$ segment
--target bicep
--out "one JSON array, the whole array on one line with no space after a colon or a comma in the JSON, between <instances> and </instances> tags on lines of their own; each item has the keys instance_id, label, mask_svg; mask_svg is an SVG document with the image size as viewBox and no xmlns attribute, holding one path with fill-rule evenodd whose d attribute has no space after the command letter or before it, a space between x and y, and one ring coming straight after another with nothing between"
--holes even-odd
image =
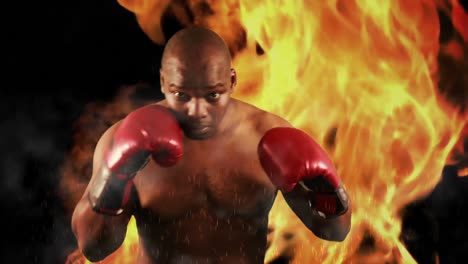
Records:
<instances>
[{"instance_id":1,"label":"bicep","mask_svg":"<svg viewBox=\"0 0 468 264\"><path fill-rule=\"evenodd\" d=\"M105 153L110 146L112 141L113 134L120 124L120 122L113 125L104 132L97 142L94 150L93 157L91 162L92 166L92 172L89 183L83 195L82 199L85 198L93 181L98 177L97 175L101 167L104 160Z\"/></svg>"}]
</instances>

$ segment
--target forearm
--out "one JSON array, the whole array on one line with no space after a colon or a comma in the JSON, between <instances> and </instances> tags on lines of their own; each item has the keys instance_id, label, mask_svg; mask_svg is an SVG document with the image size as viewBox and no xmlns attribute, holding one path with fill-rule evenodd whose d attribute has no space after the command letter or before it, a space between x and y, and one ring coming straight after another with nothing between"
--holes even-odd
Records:
<instances>
[{"instance_id":1,"label":"forearm","mask_svg":"<svg viewBox=\"0 0 468 264\"><path fill-rule=\"evenodd\" d=\"M124 119L115 124L105 132L98 142L93 157L93 174L89 184L81 200L76 207L72 219L72 228L81 250L89 260L97 261L104 258L118 248L125 238L128 222L138 203L138 196L132 180L140 170L144 168L151 157L160 166L172 166L182 157L183 151L182 143L183 139L183 133L177 121L172 112L162 106L148 105L132 112Z\"/></svg>"},{"instance_id":2,"label":"forearm","mask_svg":"<svg viewBox=\"0 0 468 264\"><path fill-rule=\"evenodd\" d=\"M97 213L92 209L86 194L76 207L72 217L72 229L78 243L79 248L82 252L89 260L94 261L101 260L114 251L121 245L125 237L128 223L131 216L128 212L117 216L111 216Z\"/></svg>"},{"instance_id":3,"label":"forearm","mask_svg":"<svg viewBox=\"0 0 468 264\"><path fill-rule=\"evenodd\" d=\"M350 230L351 222L351 208L347 208L349 209L342 215L329 219L324 218L312 211L311 213L312 215L309 228L315 235L323 239L333 241L343 241L347 236Z\"/></svg>"},{"instance_id":4,"label":"forearm","mask_svg":"<svg viewBox=\"0 0 468 264\"><path fill-rule=\"evenodd\" d=\"M309 230L310 230L318 237L326 240L335 241L343 241L350 231L352 210L350 203L348 209L343 215L332 218L325 218L319 215L315 209L311 207L310 198L310 193L305 190L298 185L290 192L283 194L286 201L292 210Z\"/></svg>"}]
</instances>

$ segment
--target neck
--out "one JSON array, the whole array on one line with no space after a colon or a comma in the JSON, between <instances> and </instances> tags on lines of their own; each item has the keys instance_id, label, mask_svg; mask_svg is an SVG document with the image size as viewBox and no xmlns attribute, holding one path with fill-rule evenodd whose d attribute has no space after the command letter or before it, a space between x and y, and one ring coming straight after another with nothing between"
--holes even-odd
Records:
<instances>
[{"instance_id":1,"label":"neck","mask_svg":"<svg viewBox=\"0 0 468 264\"><path fill-rule=\"evenodd\" d=\"M217 134L223 134L226 132L231 131L236 124L236 120L235 116L237 105L237 101L236 103L235 99L231 99L228 105L225 113L219 125L219 128Z\"/></svg>"}]
</instances>

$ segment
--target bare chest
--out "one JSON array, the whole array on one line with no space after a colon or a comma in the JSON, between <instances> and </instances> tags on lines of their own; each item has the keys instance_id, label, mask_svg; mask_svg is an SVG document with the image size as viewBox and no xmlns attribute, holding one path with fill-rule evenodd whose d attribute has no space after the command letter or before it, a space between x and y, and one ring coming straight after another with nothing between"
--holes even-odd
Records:
<instances>
[{"instance_id":1,"label":"bare chest","mask_svg":"<svg viewBox=\"0 0 468 264\"><path fill-rule=\"evenodd\" d=\"M152 161L135 177L135 183L142 208L147 209L158 215L162 219L172 219L184 216L200 209L204 209L217 218L225 218L235 215L249 217L265 216L273 203L275 190L270 181L261 168L256 152L257 138L252 138L238 142L230 141L186 144L183 159L176 165L169 168L161 168Z\"/></svg>"}]
</instances>

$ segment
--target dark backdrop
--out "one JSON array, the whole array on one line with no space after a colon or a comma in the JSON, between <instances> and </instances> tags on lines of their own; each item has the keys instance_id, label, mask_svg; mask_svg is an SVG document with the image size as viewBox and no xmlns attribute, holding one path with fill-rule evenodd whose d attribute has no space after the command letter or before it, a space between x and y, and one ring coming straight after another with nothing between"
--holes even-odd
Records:
<instances>
[{"instance_id":1,"label":"dark backdrop","mask_svg":"<svg viewBox=\"0 0 468 264\"><path fill-rule=\"evenodd\" d=\"M5 241L0 258L1 263L64 263L66 257L76 246L59 192L59 169L72 145L73 125L82 113L87 103L99 101L106 102L112 99L123 84L132 84L140 81L152 84L158 79L157 70L162 47L153 44L139 28L133 15L113 1L83 1L21 2L5 3L2 14L5 20L2 40L4 48L2 56L3 72L0 101L1 117L0 126L1 180L0 184L1 214L4 223L0 235ZM160 98L159 89L147 88L144 97L149 98Z\"/></svg>"}]
</instances>

